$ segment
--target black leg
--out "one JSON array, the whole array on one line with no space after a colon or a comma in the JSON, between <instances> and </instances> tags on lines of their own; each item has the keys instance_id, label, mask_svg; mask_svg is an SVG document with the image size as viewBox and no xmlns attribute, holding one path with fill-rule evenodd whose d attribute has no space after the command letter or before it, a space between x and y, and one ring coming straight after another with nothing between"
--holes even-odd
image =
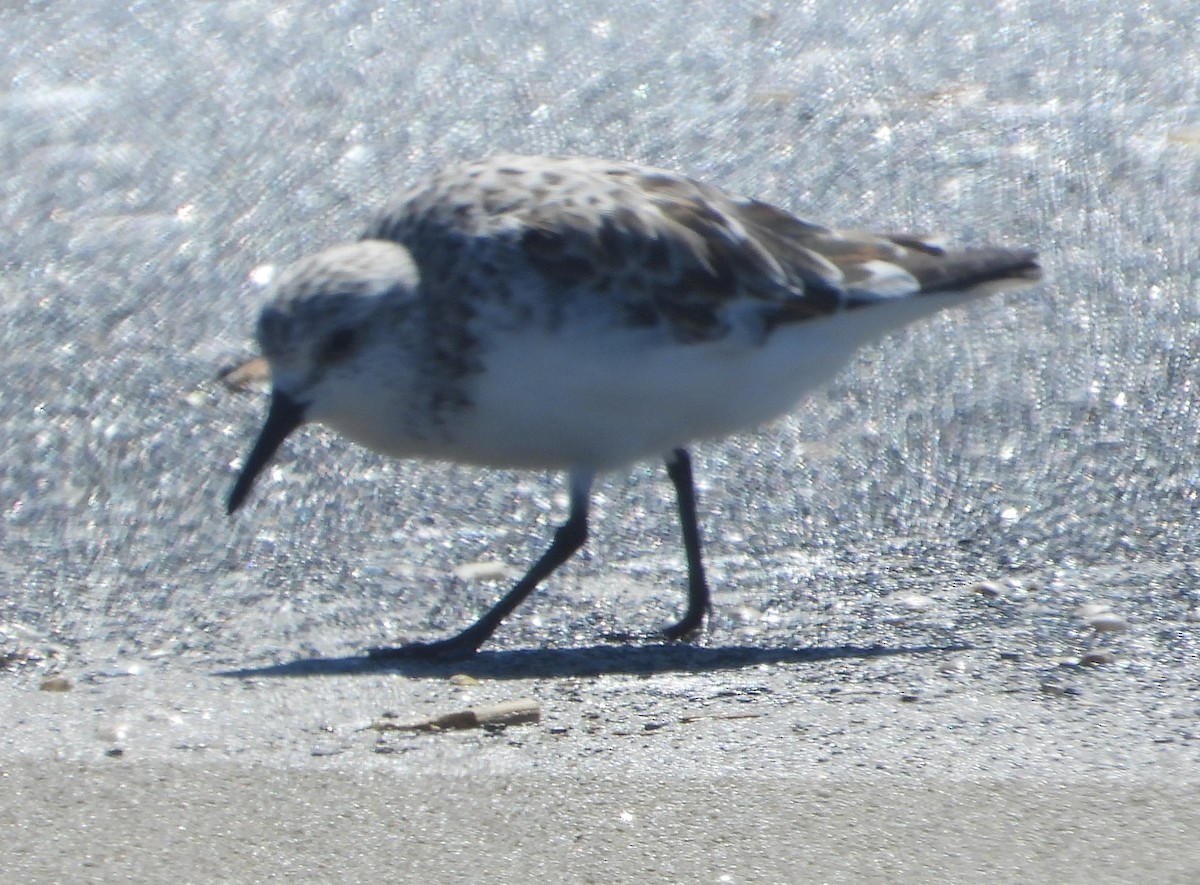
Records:
<instances>
[{"instance_id":1,"label":"black leg","mask_svg":"<svg viewBox=\"0 0 1200 885\"><path fill-rule=\"evenodd\" d=\"M663 635L671 639L684 638L698 630L711 609L710 595L704 572L701 550L701 542L696 514L696 502L690 454L684 449L680 448L672 451L665 459L668 475L675 487L688 568L688 604L684 615L679 622L663 630Z\"/></svg>"},{"instance_id":2,"label":"black leg","mask_svg":"<svg viewBox=\"0 0 1200 885\"><path fill-rule=\"evenodd\" d=\"M589 495L593 474L574 470L571 475L570 510L567 521L558 528L550 547L519 582L497 603L475 623L458 634L447 639L428 643L414 643L400 647L371 649L368 655L374 659L402 658L411 659L449 659L469 656L475 652L492 634L504 619L525 600L540 583L582 547L586 540Z\"/></svg>"}]
</instances>

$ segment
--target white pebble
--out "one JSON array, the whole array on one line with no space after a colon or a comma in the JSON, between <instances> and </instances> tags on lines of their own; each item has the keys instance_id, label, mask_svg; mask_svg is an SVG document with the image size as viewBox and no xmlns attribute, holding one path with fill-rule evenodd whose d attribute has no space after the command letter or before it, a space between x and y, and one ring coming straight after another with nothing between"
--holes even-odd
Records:
<instances>
[{"instance_id":1,"label":"white pebble","mask_svg":"<svg viewBox=\"0 0 1200 885\"><path fill-rule=\"evenodd\" d=\"M264 287L270 284L277 272L277 267L272 264L264 264L256 267L250 272L249 277L250 281L257 286Z\"/></svg>"},{"instance_id":2,"label":"white pebble","mask_svg":"<svg viewBox=\"0 0 1200 885\"><path fill-rule=\"evenodd\" d=\"M125 740L129 731L128 723L118 722L101 726L97 730L97 737L102 740L111 743L118 743Z\"/></svg>"},{"instance_id":3,"label":"white pebble","mask_svg":"<svg viewBox=\"0 0 1200 885\"><path fill-rule=\"evenodd\" d=\"M137 662L133 662L128 664L118 664L99 671L97 675L104 677L114 678L138 676L142 673L144 669L143 665Z\"/></svg>"},{"instance_id":4,"label":"white pebble","mask_svg":"<svg viewBox=\"0 0 1200 885\"><path fill-rule=\"evenodd\" d=\"M474 580L498 580L508 578L511 572L510 568L506 563L494 561L476 561L478 562L463 563L454 567L453 574L460 579L469 581Z\"/></svg>"},{"instance_id":5,"label":"white pebble","mask_svg":"<svg viewBox=\"0 0 1200 885\"><path fill-rule=\"evenodd\" d=\"M751 624L762 619L764 613L750 605L743 604L736 607L732 612L732 616L735 621L740 624Z\"/></svg>"},{"instance_id":6,"label":"white pebble","mask_svg":"<svg viewBox=\"0 0 1200 885\"><path fill-rule=\"evenodd\" d=\"M1080 605L1076 610L1078 615L1085 620L1087 620L1096 616L1112 612L1111 606L1105 603L1088 602Z\"/></svg>"},{"instance_id":7,"label":"white pebble","mask_svg":"<svg viewBox=\"0 0 1200 885\"><path fill-rule=\"evenodd\" d=\"M1103 612L1086 619L1086 624L1098 633L1120 633L1128 630L1129 624L1124 618L1112 612Z\"/></svg>"},{"instance_id":8,"label":"white pebble","mask_svg":"<svg viewBox=\"0 0 1200 885\"><path fill-rule=\"evenodd\" d=\"M997 581L986 580L976 583L970 587L970 592L976 593L990 599L998 598L1005 595L1005 587Z\"/></svg>"}]
</instances>

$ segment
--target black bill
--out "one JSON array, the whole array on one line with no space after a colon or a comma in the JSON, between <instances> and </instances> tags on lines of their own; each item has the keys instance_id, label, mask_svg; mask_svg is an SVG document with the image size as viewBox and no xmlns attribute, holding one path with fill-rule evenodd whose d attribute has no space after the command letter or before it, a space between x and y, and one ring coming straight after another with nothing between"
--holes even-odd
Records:
<instances>
[{"instance_id":1,"label":"black bill","mask_svg":"<svg viewBox=\"0 0 1200 885\"><path fill-rule=\"evenodd\" d=\"M274 390L265 423L229 494L227 502L227 513L231 514L239 508L247 496L257 476L269 461L288 435L304 421L305 406L280 391Z\"/></svg>"}]
</instances>

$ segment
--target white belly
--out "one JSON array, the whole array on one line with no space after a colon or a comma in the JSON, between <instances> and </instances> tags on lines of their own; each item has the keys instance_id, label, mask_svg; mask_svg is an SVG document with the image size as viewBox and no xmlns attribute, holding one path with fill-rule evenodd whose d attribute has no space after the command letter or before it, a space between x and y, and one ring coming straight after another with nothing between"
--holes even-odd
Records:
<instances>
[{"instance_id":1,"label":"white belly","mask_svg":"<svg viewBox=\"0 0 1200 885\"><path fill-rule=\"evenodd\" d=\"M586 467L603 470L654 457L698 439L720 437L765 423L789 411L802 396L829 380L864 342L962 299L943 296L909 299L777 329L760 344L724 341L699 344L678 344L656 339L643 330L574 336L539 331L515 333L495 341L485 354L485 371L471 380L470 406L453 422L450 458L495 466L553 468Z\"/></svg>"}]
</instances>

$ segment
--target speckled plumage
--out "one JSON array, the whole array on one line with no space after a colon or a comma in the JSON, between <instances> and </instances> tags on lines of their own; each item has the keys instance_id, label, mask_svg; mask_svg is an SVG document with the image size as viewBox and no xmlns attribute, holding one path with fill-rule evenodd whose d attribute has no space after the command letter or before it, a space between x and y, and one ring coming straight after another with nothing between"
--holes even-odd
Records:
<instances>
[{"instance_id":1,"label":"speckled plumage","mask_svg":"<svg viewBox=\"0 0 1200 885\"><path fill-rule=\"evenodd\" d=\"M602 300L633 323L662 326L682 342L712 340L730 332L749 308L765 328L906 295L969 286L1003 276L1037 276L1032 251L982 248L951 253L921 238L837 231L805 222L782 210L664 170L595 158L501 157L455 166L430 177L394 198L363 236L403 243L418 257L431 298L473 298L490 287L455 285L473 274L499 282L490 290L498 299L510 295L514 262L548 282L554 299Z\"/></svg>"},{"instance_id":2,"label":"speckled plumage","mask_svg":"<svg viewBox=\"0 0 1200 885\"><path fill-rule=\"evenodd\" d=\"M475 648L535 584L583 542L588 488L595 472L664 453L677 490L689 548L689 614L668 634L681 635L696 627L707 605L685 446L695 440L725 435L773 419L830 376L862 345L899 326L986 292L1029 284L1040 275L1034 252L991 247L951 251L916 237L839 231L805 222L779 209L667 171L597 159L506 156L448 167L396 196L356 243L335 246L294 265L281 275L259 324L259 338L273 375L273 403L268 422L229 499L232 512L283 438L303 421L320 421L375 449L398 456L441 458L494 466L568 469L572 477L572 537L555 545L510 596L479 623L434 652Z\"/></svg>"}]
</instances>

